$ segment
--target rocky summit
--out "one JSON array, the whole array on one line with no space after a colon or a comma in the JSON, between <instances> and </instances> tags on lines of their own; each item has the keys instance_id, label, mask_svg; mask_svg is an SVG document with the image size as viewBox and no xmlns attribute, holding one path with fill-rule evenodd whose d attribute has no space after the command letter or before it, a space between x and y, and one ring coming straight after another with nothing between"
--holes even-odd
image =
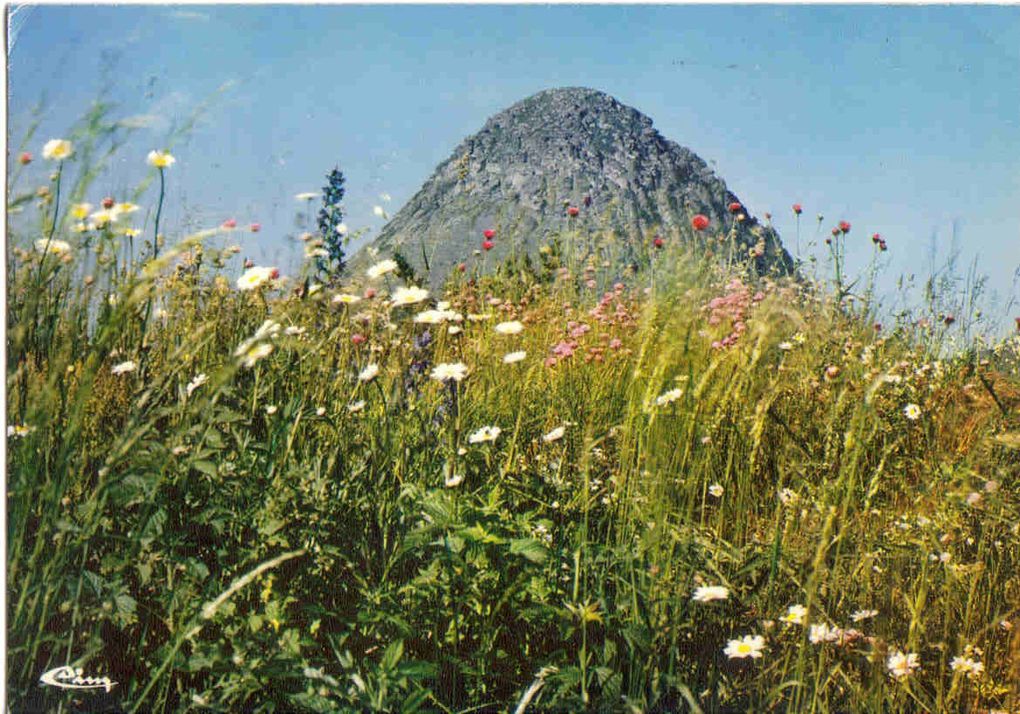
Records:
<instances>
[{"instance_id":1,"label":"rocky summit","mask_svg":"<svg viewBox=\"0 0 1020 714\"><path fill-rule=\"evenodd\" d=\"M428 263L429 280L436 286L458 262L473 260L487 230L495 231L487 266L516 251L533 253L555 235L574 231L588 237L587 246L597 245L593 238L606 238L619 248L612 253L620 263L641 265L655 234L666 240L693 240L692 218L700 213L711 221L700 244L740 258L757 254L757 269L787 274L793 264L772 227L760 224L746 209L720 178L693 151L661 136L648 117L602 92L581 87L544 90L491 117L479 132L464 140L371 242L354 259L355 268L399 251L419 272Z\"/></svg>"}]
</instances>

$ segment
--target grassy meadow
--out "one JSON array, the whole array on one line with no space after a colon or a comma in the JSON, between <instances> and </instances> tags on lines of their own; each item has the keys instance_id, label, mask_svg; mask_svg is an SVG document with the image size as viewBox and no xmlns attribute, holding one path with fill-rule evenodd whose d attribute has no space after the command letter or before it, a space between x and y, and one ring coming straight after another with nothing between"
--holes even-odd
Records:
<instances>
[{"instance_id":1,"label":"grassy meadow","mask_svg":"<svg viewBox=\"0 0 1020 714\"><path fill-rule=\"evenodd\" d=\"M232 221L192 235L161 235L160 215L175 169L170 154L149 154L150 176L134 195L104 202L87 163L101 158L78 139L21 161L47 163L47 184L11 184L7 203L27 219L9 232L7 270L7 701L10 711L74 711L102 705L131 712L1020 712L1020 337L985 344L930 301L878 324L871 294L843 276L844 253L880 250L869 237L838 230L819 280L760 275L727 244L728 226L710 226L643 245L645 264L621 272L611 258L614 244L580 241L570 219L534 261L517 257L481 271L487 254L469 255L440 294L396 256L378 255L369 270L329 277L317 268L323 237L305 235L303 263L290 269L244 264L241 246L258 227ZM107 692L40 687L40 675L65 664L117 683Z\"/></svg>"}]
</instances>

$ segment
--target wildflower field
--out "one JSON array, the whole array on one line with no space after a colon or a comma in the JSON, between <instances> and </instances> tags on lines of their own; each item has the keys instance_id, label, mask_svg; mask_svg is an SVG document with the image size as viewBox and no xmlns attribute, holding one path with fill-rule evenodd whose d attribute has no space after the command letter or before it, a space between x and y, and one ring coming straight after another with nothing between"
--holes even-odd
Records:
<instances>
[{"instance_id":1,"label":"wildflower field","mask_svg":"<svg viewBox=\"0 0 1020 714\"><path fill-rule=\"evenodd\" d=\"M564 230L533 256L484 265L487 250L468 256L439 291L400 255L375 255L366 268L342 270L324 235L307 234L294 267L244 264L241 245L259 225L235 219L192 235L163 234L159 216L175 177L173 152L149 153L150 178L131 198L96 195L85 145L55 140L20 163L47 162L48 184L9 186L8 204L32 219L9 231L7 270L7 703L10 711L439 712L1020 712L1020 338L965 339L966 321L942 310L946 295L880 320L870 292L843 275L846 251L885 251L885 240L857 236L845 222L831 232L830 262L792 276L770 275L726 242L729 229L697 215L676 235L647 236L639 264L621 270L613 241L580 240L571 222L584 207L564 207ZM65 665L116 684L88 691L39 686L40 674ZM328 224L337 189L333 180L321 197ZM478 244L504 238L494 225Z\"/></svg>"}]
</instances>

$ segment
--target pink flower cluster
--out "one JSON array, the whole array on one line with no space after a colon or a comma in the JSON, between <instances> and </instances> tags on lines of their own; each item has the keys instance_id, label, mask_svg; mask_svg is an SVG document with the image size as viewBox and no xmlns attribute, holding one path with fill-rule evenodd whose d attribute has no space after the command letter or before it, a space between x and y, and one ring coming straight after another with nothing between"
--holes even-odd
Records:
<instances>
[{"instance_id":1,"label":"pink flower cluster","mask_svg":"<svg viewBox=\"0 0 1020 714\"><path fill-rule=\"evenodd\" d=\"M560 362L571 357L578 348L578 342L571 340L562 340L551 349L552 353L545 361L545 366L550 367L554 366Z\"/></svg>"},{"instance_id":2,"label":"pink flower cluster","mask_svg":"<svg viewBox=\"0 0 1020 714\"><path fill-rule=\"evenodd\" d=\"M598 344L582 346L579 341L592 330L590 325L570 320L567 324L568 339L564 339L552 347L550 356L546 358L545 363L546 367L552 367L571 357L577 352L584 349L584 361L588 363L593 361L600 363L605 361L608 351L630 354L630 349L624 349L624 342L618 337L614 337L606 333L599 334Z\"/></svg>"},{"instance_id":3,"label":"pink flower cluster","mask_svg":"<svg viewBox=\"0 0 1020 714\"><path fill-rule=\"evenodd\" d=\"M739 278L735 278L727 284L723 295L715 297L703 308L709 311L708 324L712 326L717 326L729 321L732 327L732 331L720 340L714 340L710 346L714 349L723 349L735 345L746 330L746 321L748 311L762 301L765 297L764 293L760 291L752 295L749 287L745 285Z\"/></svg>"},{"instance_id":4,"label":"pink flower cluster","mask_svg":"<svg viewBox=\"0 0 1020 714\"><path fill-rule=\"evenodd\" d=\"M602 345L589 347L585 359L586 362L594 361L600 363L605 360L607 348L615 352L619 351L623 354L630 354L631 350L627 349L623 351L623 342L620 338L614 337L611 338L608 334L600 334L600 340Z\"/></svg>"},{"instance_id":5,"label":"pink flower cluster","mask_svg":"<svg viewBox=\"0 0 1020 714\"><path fill-rule=\"evenodd\" d=\"M569 321L567 324L567 328L569 336L574 339L578 339L591 330L591 327L584 323L578 323L574 321Z\"/></svg>"},{"instance_id":6,"label":"pink flower cluster","mask_svg":"<svg viewBox=\"0 0 1020 714\"><path fill-rule=\"evenodd\" d=\"M595 307L588 314L595 320L603 324L626 326L634 325L634 318L623 296L624 287L623 283L616 283L612 292L606 292Z\"/></svg>"},{"instance_id":7,"label":"pink flower cluster","mask_svg":"<svg viewBox=\"0 0 1020 714\"><path fill-rule=\"evenodd\" d=\"M593 331L591 323L568 319L565 338L550 348L550 354L545 361L546 367L551 367L571 357L577 352L584 349L584 362L602 362L613 353L630 354L630 349L624 349L624 343L621 338L605 332L600 333L596 344L581 345L581 341ZM628 301L623 283L618 282L613 286L613 290L604 294L595 307L587 312L593 322L616 327L632 327L637 324L633 315L634 301ZM570 317L576 312L570 303L564 303L563 308L565 316Z\"/></svg>"},{"instance_id":8,"label":"pink flower cluster","mask_svg":"<svg viewBox=\"0 0 1020 714\"><path fill-rule=\"evenodd\" d=\"M545 365L550 367L555 365L559 362L572 357L579 347L577 340L592 329L587 324L570 321L567 325L568 334L571 339L562 340L551 348L551 354L545 361Z\"/></svg>"}]
</instances>

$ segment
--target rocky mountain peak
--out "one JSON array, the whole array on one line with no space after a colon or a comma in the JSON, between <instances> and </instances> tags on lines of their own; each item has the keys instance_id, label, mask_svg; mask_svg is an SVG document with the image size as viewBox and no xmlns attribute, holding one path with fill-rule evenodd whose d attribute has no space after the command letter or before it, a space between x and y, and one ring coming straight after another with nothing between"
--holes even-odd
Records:
<instances>
[{"instance_id":1,"label":"rocky mountain peak","mask_svg":"<svg viewBox=\"0 0 1020 714\"><path fill-rule=\"evenodd\" d=\"M535 251L553 235L567 230L566 205L579 206L580 213L569 226L593 239L608 238L616 245L615 260L638 264L653 231L668 239L692 239L691 217L700 213L710 218L712 234L735 232L739 252L760 249L759 269L789 272L792 263L773 228L762 225L743 207L744 220L737 222L728 206L741 202L695 153L665 138L653 128L651 119L607 94L587 87L547 89L520 101L491 117L478 132L463 141L355 260L355 265L398 250L419 270L428 258L431 283L438 284L458 262L471 259L485 229L497 230L489 264L514 250Z\"/></svg>"}]
</instances>

